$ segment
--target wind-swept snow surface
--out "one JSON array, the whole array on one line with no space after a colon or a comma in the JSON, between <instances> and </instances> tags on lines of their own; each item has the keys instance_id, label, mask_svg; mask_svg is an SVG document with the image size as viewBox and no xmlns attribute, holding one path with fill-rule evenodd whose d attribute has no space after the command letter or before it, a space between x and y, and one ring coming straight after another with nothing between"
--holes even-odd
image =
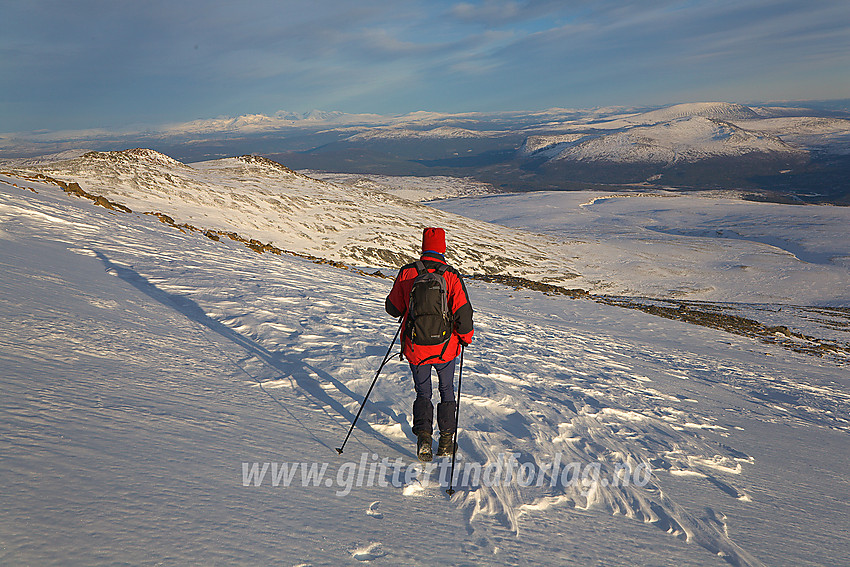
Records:
<instances>
[{"instance_id":1,"label":"wind-swept snow surface","mask_svg":"<svg viewBox=\"0 0 850 567\"><path fill-rule=\"evenodd\" d=\"M397 326L382 310L391 281L286 255L258 254L233 240L216 241L136 212L113 212L61 192L56 185L0 176L0 312L4 321L0 357L4 387L0 393L0 475L7 494L0 520L0 563L17 564L373 564L838 565L850 562L846 517L850 388L845 367L734 335L598 303L468 281L478 332L464 359L461 406L457 492L449 499L436 468L427 479L416 471L409 421L412 393L408 367L394 359L383 373L342 456L338 448Z\"/></svg>"}]
</instances>

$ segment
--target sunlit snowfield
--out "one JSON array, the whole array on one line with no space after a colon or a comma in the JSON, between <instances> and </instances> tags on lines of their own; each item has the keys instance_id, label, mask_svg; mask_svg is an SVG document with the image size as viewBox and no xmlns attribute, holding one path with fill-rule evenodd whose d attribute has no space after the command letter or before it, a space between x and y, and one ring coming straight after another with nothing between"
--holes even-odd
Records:
<instances>
[{"instance_id":1,"label":"sunlit snowfield","mask_svg":"<svg viewBox=\"0 0 850 567\"><path fill-rule=\"evenodd\" d=\"M349 463L402 460L406 470L415 460L409 422L412 391L407 367L395 359L386 366L343 456L336 451L396 330L396 322L382 312L391 281L293 256L257 253L227 237L216 241L140 213L155 210L204 228L230 229L246 236L275 233L260 217L298 227L280 231L278 246L316 254L323 247L339 259L387 272L399 267L345 247L347 239L415 250L416 232L394 222L408 210L423 216L421 205L373 194L375 206L346 209L347 234L310 232L309 227L332 226L348 191L328 186L315 214L271 212L238 196L266 184L266 173L240 169L246 189L224 191L220 166L206 193L185 185L178 196L163 181L155 204L137 177L115 178L111 199L125 195L133 213L110 212L47 183L7 176L0 178L0 311L3 315L0 469L9 498L0 519L0 561L10 564L218 563L373 564L836 565L850 562L846 517L850 385L841 360L811 356L749 338L594 302L468 280L478 333L464 360L459 461L491 464L507 453L538 471L555 459L598 467L607 479L620 463L649 464L653 473L644 486L585 483L461 487L451 499L435 479L340 489L338 483L244 486L243 463L326 463L330 481ZM776 305L848 307L847 208L789 207L684 197L610 198L582 193L475 197L433 204L449 212L449 249L473 272L475 260L494 263L532 251L541 257L519 258L541 275L564 258L572 275L561 283L597 292ZM462 251L464 225L496 248L479 257ZM309 181L298 180L293 189L280 180L274 191L304 205ZM376 209L392 222L389 237L372 215ZM846 322L828 331L846 343Z\"/></svg>"},{"instance_id":2,"label":"sunlit snowfield","mask_svg":"<svg viewBox=\"0 0 850 567\"><path fill-rule=\"evenodd\" d=\"M432 202L433 207L477 219L549 235L570 243L577 271L587 279L595 279L618 293L648 294L663 297L678 296L709 300L847 306L850 301L850 208L829 206L803 206L752 202L697 193L654 192L650 193L538 192L533 193L471 197Z\"/></svg>"}]
</instances>

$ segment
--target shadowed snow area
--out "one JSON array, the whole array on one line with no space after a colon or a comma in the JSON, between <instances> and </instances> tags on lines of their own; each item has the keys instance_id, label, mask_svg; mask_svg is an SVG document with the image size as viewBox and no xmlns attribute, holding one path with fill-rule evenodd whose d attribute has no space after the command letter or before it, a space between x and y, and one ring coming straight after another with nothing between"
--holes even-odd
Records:
<instances>
[{"instance_id":1,"label":"shadowed snow area","mask_svg":"<svg viewBox=\"0 0 850 567\"><path fill-rule=\"evenodd\" d=\"M846 367L743 337L599 303L468 280L478 334L463 360L456 494L447 496L438 466L427 479L416 467L410 417L413 395L408 367L395 356L385 368L342 455L336 453L398 325L382 309L391 281L287 255L258 254L236 242L177 229L147 215L109 211L47 184L0 176L0 309L4 322L0 351L4 387L0 393L0 476L8 496L0 522L0 562L7 564L361 564L838 565L850 562L845 513L849 393ZM503 250L520 258L531 250L520 230L491 227L485 236L510 235ZM244 163L223 161L205 166L237 177ZM345 486L352 470L365 474L363 486ZM815 266L830 287L835 264ZM587 218L586 230L602 232L601 217ZM242 198L233 190L216 217ZM511 481L490 483L496 472L510 471ZM509 201L498 208L519 216L523 210ZM587 234L607 251L619 245ZM534 243L557 241L557 237L527 236ZM227 191L211 188L212 199L226 199ZM604 211L603 215L635 215L638 211ZM119 188L141 182L122 178ZM400 467L381 470L384 461Z\"/></svg>"}]
</instances>

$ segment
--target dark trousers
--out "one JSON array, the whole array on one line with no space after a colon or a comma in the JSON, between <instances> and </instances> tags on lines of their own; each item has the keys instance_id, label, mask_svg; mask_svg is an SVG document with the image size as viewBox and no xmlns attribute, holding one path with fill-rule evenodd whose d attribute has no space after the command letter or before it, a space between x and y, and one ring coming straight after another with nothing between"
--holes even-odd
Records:
<instances>
[{"instance_id":1,"label":"dark trousers","mask_svg":"<svg viewBox=\"0 0 850 567\"><path fill-rule=\"evenodd\" d=\"M431 401L432 393L432 367L437 370L438 384L441 400L437 407L437 422L441 433L455 433L456 404L453 384L456 362L456 358L447 363L435 364L410 365L412 372L416 396L413 406L413 430L414 434L424 433L433 434L433 405Z\"/></svg>"}]
</instances>

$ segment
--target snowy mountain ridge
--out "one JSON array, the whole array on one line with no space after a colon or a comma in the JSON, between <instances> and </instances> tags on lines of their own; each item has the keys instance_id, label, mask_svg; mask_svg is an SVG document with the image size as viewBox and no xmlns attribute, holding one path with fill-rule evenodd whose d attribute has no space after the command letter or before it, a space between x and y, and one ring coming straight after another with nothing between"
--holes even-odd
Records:
<instances>
[{"instance_id":1,"label":"snowy mountain ridge","mask_svg":"<svg viewBox=\"0 0 850 567\"><path fill-rule=\"evenodd\" d=\"M700 116L688 116L648 126L636 126L627 130L590 139L565 149L552 159L558 160L595 161L608 161L622 163L658 163L672 165L681 162L694 162L717 157L735 157L750 154L782 154L802 158L807 152L795 148L773 135L745 130L731 123L715 118L707 118Z\"/></svg>"},{"instance_id":2,"label":"snowy mountain ridge","mask_svg":"<svg viewBox=\"0 0 850 567\"><path fill-rule=\"evenodd\" d=\"M759 113L752 108L741 104L722 102L705 102L703 103L693 103L677 104L664 108L639 114L624 120L639 125L656 124L662 122L670 122L682 118L699 117L729 121L758 118L760 117Z\"/></svg>"},{"instance_id":3,"label":"snowy mountain ridge","mask_svg":"<svg viewBox=\"0 0 850 567\"><path fill-rule=\"evenodd\" d=\"M470 272L506 273L556 284L566 284L577 276L562 268L570 263L566 247L546 237L529 235L503 227L459 217L361 185L342 186L304 176L270 160L253 156L215 160L187 165L152 150L135 149L116 152L90 153L72 160L40 166L31 170L68 182L77 182L87 191L104 196L134 210L163 212L179 221L210 229L231 231L287 249L360 266L395 266L418 257L422 228L432 223L445 227L449 234L452 261L459 269ZM453 248L452 241L465 243Z\"/></svg>"},{"instance_id":4,"label":"snowy mountain ridge","mask_svg":"<svg viewBox=\"0 0 850 567\"><path fill-rule=\"evenodd\" d=\"M382 128L377 128L355 134L346 140L353 142L367 140L421 139L440 139L473 138L504 136L508 132L502 131L475 131L463 128L444 126L439 126L429 129L414 129L402 127Z\"/></svg>"},{"instance_id":5,"label":"snowy mountain ridge","mask_svg":"<svg viewBox=\"0 0 850 567\"><path fill-rule=\"evenodd\" d=\"M681 104L637 114L619 113L611 115L567 115L553 121L526 126L529 134L516 152L518 157L553 161L604 162L628 164L657 164L668 166L720 158L734 159L749 156L760 156L801 161L808 160L808 149L829 149L838 154L850 152L846 134L846 121L839 119L787 116L776 118L780 110L755 108L736 103L708 102ZM392 126L367 128L346 127L354 133L346 138L349 143L397 140L479 139L516 135L518 131L479 129L446 124L452 120L460 120L460 116L428 116L424 120L419 116L399 117ZM793 116L801 111L789 111Z\"/></svg>"}]
</instances>

